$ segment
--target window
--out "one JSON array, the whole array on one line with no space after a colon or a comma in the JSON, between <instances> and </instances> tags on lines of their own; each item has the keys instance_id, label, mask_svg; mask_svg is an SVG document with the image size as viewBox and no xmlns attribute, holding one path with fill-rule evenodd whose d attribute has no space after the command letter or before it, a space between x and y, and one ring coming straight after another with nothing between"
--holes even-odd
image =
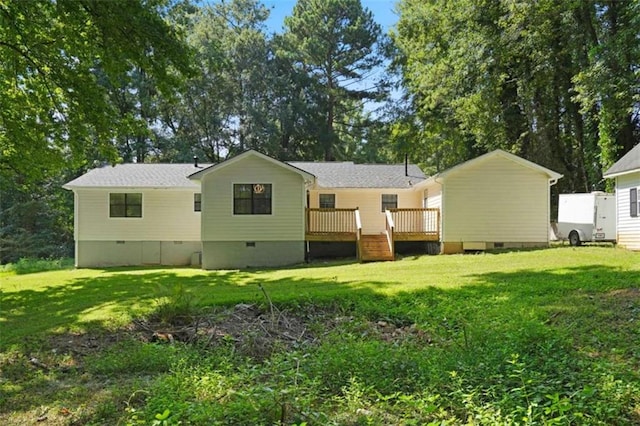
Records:
<instances>
[{"instance_id":1,"label":"window","mask_svg":"<svg viewBox=\"0 0 640 426\"><path fill-rule=\"evenodd\" d=\"M638 210L639 206L638 199L638 193L637 188L631 188L630 191L630 216L633 217L638 217Z\"/></svg>"},{"instance_id":2,"label":"window","mask_svg":"<svg viewBox=\"0 0 640 426\"><path fill-rule=\"evenodd\" d=\"M201 212L201 207L202 203L201 198L201 193L195 193L194 196L194 212Z\"/></svg>"},{"instance_id":3,"label":"window","mask_svg":"<svg viewBox=\"0 0 640 426\"><path fill-rule=\"evenodd\" d=\"M234 214L238 215L251 214L255 215L260 214L272 214L272 184L254 183L256 184L234 184L233 188L234 192Z\"/></svg>"},{"instance_id":4,"label":"window","mask_svg":"<svg viewBox=\"0 0 640 426\"><path fill-rule=\"evenodd\" d=\"M109 201L110 205L109 216L113 218L121 217L132 218L142 218L142 193L110 193Z\"/></svg>"},{"instance_id":5,"label":"window","mask_svg":"<svg viewBox=\"0 0 640 426\"><path fill-rule=\"evenodd\" d=\"M331 208L331 209L335 208L335 194L319 194L319 207L322 208Z\"/></svg>"},{"instance_id":6,"label":"window","mask_svg":"<svg viewBox=\"0 0 640 426\"><path fill-rule=\"evenodd\" d=\"M382 194L382 203L381 211L383 212L388 209L395 208L397 208L397 194Z\"/></svg>"}]
</instances>

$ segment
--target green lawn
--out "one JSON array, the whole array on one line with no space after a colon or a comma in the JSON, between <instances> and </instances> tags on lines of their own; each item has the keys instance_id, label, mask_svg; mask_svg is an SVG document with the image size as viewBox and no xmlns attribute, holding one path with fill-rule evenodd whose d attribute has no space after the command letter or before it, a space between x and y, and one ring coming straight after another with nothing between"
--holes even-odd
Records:
<instances>
[{"instance_id":1,"label":"green lawn","mask_svg":"<svg viewBox=\"0 0 640 426\"><path fill-rule=\"evenodd\" d=\"M330 262L277 270L205 271L190 268L90 269L26 273L0 272L0 369L0 424L29 424L44 416L50 424L375 424L516 424L640 424L640 317L640 254L609 247L558 247L553 249L468 255L407 257L395 262L365 264ZM256 357L231 338L218 345L150 343L125 332L133 321L186 301L191 314L242 303L270 309L266 293L279 313L308 318L314 339ZM58 342L89 336L99 344L100 351L69 348Z\"/></svg>"}]
</instances>

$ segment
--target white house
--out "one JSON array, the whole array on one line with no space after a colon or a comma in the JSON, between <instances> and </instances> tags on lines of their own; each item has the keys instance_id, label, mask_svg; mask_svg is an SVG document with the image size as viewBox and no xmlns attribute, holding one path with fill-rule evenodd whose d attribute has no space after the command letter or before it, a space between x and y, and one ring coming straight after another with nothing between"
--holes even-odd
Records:
<instances>
[{"instance_id":1,"label":"white house","mask_svg":"<svg viewBox=\"0 0 640 426\"><path fill-rule=\"evenodd\" d=\"M429 178L415 165L355 164L351 162L282 162L251 150L216 165L178 164L127 164L94 169L63 186L74 192L76 263L78 267L152 264L183 265L199 263L206 269L274 266L301 263L311 252L336 253L346 246L362 260L392 260L400 244L435 244L445 253L502 247L548 246L549 188L561 175L503 151L495 151Z\"/></svg>"},{"instance_id":2,"label":"white house","mask_svg":"<svg viewBox=\"0 0 640 426\"><path fill-rule=\"evenodd\" d=\"M640 250L640 144L638 144L610 168L604 173L603 177L615 179L616 194L617 242L620 246L633 250Z\"/></svg>"}]
</instances>

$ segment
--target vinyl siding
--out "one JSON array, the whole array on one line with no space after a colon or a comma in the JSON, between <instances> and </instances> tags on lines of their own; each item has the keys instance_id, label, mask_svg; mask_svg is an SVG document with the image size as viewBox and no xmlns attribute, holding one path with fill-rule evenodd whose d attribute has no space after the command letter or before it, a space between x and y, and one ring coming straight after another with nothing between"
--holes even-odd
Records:
<instances>
[{"instance_id":1,"label":"vinyl siding","mask_svg":"<svg viewBox=\"0 0 640 426\"><path fill-rule=\"evenodd\" d=\"M420 187L420 195L422 198L421 202L424 207L429 208L436 208L440 210L440 221L439 225L441 237L440 238L442 242L443 224L442 206L443 194L443 189L442 185L438 182L434 181L429 181L426 185Z\"/></svg>"},{"instance_id":2,"label":"vinyl siding","mask_svg":"<svg viewBox=\"0 0 640 426\"><path fill-rule=\"evenodd\" d=\"M256 156L249 156L217 170L214 169L202 177L202 241L304 241L304 180L300 174ZM233 184L249 184L260 183L272 185L272 215L233 215Z\"/></svg>"},{"instance_id":3,"label":"vinyl siding","mask_svg":"<svg viewBox=\"0 0 640 426\"><path fill-rule=\"evenodd\" d=\"M77 189L75 197L76 202L75 211L75 240L81 241L200 241L200 213L193 212L193 194L198 191L186 190L142 189L113 190L105 189ZM142 193L142 218L109 218L109 196L111 192Z\"/></svg>"},{"instance_id":4,"label":"vinyl siding","mask_svg":"<svg viewBox=\"0 0 640 426\"><path fill-rule=\"evenodd\" d=\"M444 182L443 203L443 242L548 242L549 212L549 184L547 175L497 155L470 167L463 168L447 176Z\"/></svg>"},{"instance_id":5,"label":"vinyl siding","mask_svg":"<svg viewBox=\"0 0 640 426\"><path fill-rule=\"evenodd\" d=\"M621 246L633 250L640 250L640 217L630 217L630 188L637 188L640 196L640 172L631 174L619 176L616 183L617 215L617 243Z\"/></svg>"},{"instance_id":6,"label":"vinyl siding","mask_svg":"<svg viewBox=\"0 0 640 426\"><path fill-rule=\"evenodd\" d=\"M411 189L400 189L396 188L386 189L367 189L359 188L357 189L315 189L310 191L310 207L315 208L319 208L319 194L336 194L336 208L359 208L364 234L377 234L385 231L385 216L381 209L381 202L382 194L398 194L398 208L417 208L422 207L422 192Z\"/></svg>"},{"instance_id":7,"label":"vinyl siding","mask_svg":"<svg viewBox=\"0 0 640 426\"><path fill-rule=\"evenodd\" d=\"M424 200L425 192L426 190L426 205L423 207L430 208L442 208L442 186L435 182L431 182L428 186L424 187L422 192L423 200L424 205Z\"/></svg>"}]
</instances>

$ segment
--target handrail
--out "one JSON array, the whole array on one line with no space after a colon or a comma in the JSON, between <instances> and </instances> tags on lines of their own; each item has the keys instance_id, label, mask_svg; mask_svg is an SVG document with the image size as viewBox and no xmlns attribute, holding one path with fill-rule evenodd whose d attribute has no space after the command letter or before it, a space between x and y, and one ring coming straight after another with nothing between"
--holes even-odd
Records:
<instances>
[{"instance_id":1,"label":"handrail","mask_svg":"<svg viewBox=\"0 0 640 426\"><path fill-rule=\"evenodd\" d=\"M355 225L352 214L358 209L348 208L342 208L338 209L332 208L306 208L306 233L356 233Z\"/></svg>"},{"instance_id":2,"label":"handrail","mask_svg":"<svg viewBox=\"0 0 640 426\"><path fill-rule=\"evenodd\" d=\"M362 230L362 224L360 215L359 210L357 207L354 212L356 228L357 232L356 233L356 242L357 256L358 260L361 260L362 242L361 244Z\"/></svg>"},{"instance_id":3,"label":"handrail","mask_svg":"<svg viewBox=\"0 0 640 426\"><path fill-rule=\"evenodd\" d=\"M354 213L355 215L355 220L357 232L361 234L362 230L362 224L360 215L359 210L360 209L356 208Z\"/></svg>"},{"instance_id":4,"label":"handrail","mask_svg":"<svg viewBox=\"0 0 640 426\"><path fill-rule=\"evenodd\" d=\"M400 233L410 233L434 235L439 237L440 229L440 209L436 208L393 208L389 210L394 218L395 222L395 232Z\"/></svg>"},{"instance_id":5,"label":"handrail","mask_svg":"<svg viewBox=\"0 0 640 426\"><path fill-rule=\"evenodd\" d=\"M394 249L394 230L395 226L393 218L391 213L388 209L385 210L386 224L386 232L387 240L390 251L393 256L395 252Z\"/></svg>"},{"instance_id":6,"label":"handrail","mask_svg":"<svg viewBox=\"0 0 640 426\"><path fill-rule=\"evenodd\" d=\"M387 209L386 211L385 209L385 213L387 224L388 227L395 228L395 226L393 218L391 214L391 211Z\"/></svg>"}]
</instances>

